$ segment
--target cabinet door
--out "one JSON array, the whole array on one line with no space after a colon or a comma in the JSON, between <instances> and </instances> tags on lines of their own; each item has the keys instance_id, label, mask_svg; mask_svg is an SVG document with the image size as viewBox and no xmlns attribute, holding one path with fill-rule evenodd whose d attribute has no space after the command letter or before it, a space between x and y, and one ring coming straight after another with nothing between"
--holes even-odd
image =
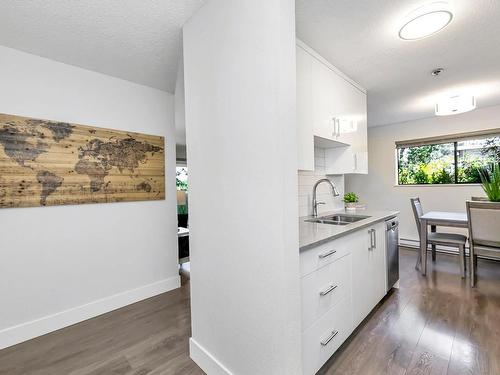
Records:
<instances>
[{"instance_id":1,"label":"cabinet door","mask_svg":"<svg viewBox=\"0 0 500 375\"><path fill-rule=\"evenodd\" d=\"M336 101L334 115L337 119L337 135L336 140L340 142L354 146L355 150L358 151L362 138L366 139L366 121L367 115L366 98L366 94L339 75L335 74L334 83L336 97Z\"/></svg>"},{"instance_id":2,"label":"cabinet door","mask_svg":"<svg viewBox=\"0 0 500 375\"><path fill-rule=\"evenodd\" d=\"M312 63L313 57L298 45L296 48L296 60L297 86L296 90L297 100L297 120L298 142L298 170L314 170L314 147L312 107L313 105L312 90Z\"/></svg>"},{"instance_id":3,"label":"cabinet door","mask_svg":"<svg viewBox=\"0 0 500 375\"><path fill-rule=\"evenodd\" d=\"M333 121L334 114L335 92L332 79L333 73L329 68L313 57L312 62L312 76L313 118L313 129L314 135L331 140L335 140L334 134Z\"/></svg>"},{"instance_id":4,"label":"cabinet door","mask_svg":"<svg viewBox=\"0 0 500 375\"><path fill-rule=\"evenodd\" d=\"M385 294L386 288L386 256L385 243L386 239L385 234L385 222L376 224L373 228L373 233L375 246L371 252L370 263L373 280L373 297L372 308L382 299Z\"/></svg>"},{"instance_id":5,"label":"cabinet door","mask_svg":"<svg viewBox=\"0 0 500 375\"><path fill-rule=\"evenodd\" d=\"M385 285L386 281L385 272L385 227L383 222L359 231L359 236L361 243L357 248L352 250L352 262L353 266L352 275L352 288L353 320L354 326L356 326L364 319L383 297L386 289Z\"/></svg>"},{"instance_id":6,"label":"cabinet door","mask_svg":"<svg viewBox=\"0 0 500 375\"><path fill-rule=\"evenodd\" d=\"M326 174L331 174L335 175L340 174L368 174L368 154L366 151L356 152L352 146L347 147L340 147L328 149L325 150L326 170Z\"/></svg>"},{"instance_id":7,"label":"cabinet door","mask_svg":"<svg viewBox=\"0 0 500 375\"><path fill-rule=\"evenodd\" d=\"M352 258L352 294L353 316L353 327L357 326L367 315L371 309L370 305L373 299L372 294L372 269L370 259L371 256L369 246L370 228L366 229L366 228L356 232L357 236L357 240L354 242L351 254Z\"/></svg>"}]
</instances>

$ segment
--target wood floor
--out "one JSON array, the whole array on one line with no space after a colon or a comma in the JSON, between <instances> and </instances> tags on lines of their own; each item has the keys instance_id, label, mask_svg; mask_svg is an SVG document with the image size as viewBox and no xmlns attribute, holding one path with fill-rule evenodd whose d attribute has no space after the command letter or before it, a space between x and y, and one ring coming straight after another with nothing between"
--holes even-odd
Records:
<instances>
[{"instance_id":1,"label":"wood floor","mask_svg":"<svg viewBox=\"0 0 500 375\"><path fill-rule=\"evenodd\" d=\"M401 288L387 296L356 332L331 359L319 373L326 374L376 375L397 374L405 375L436 374L463 375L500 374L500 264L479 260L479 286L473 290L459 277L458 257L438 254L437 262L429 266L427 279L414 270L416 251L401 250ZM115 375L204 374L188 357L188 341L190 331L189 282L185 282L181 288L7 349L0 351L0 375Z\"/></svg>"},{"instance_id":2,"label":"wood floor","mask_svg":"<svg viewBox=\"0 0 500 375\"><path fill-rule=\"evenodd\" d=\"M351 337L320 371L321 374L356 375L383 375L387 374L410 375L463 375L467 374L476 375L488 374L500 375L500 263L480 260L478 265L479 275L477 288L471 289L468 281L460 278L458 257L438 253L436 262L432 264L429 256L428 277L423 277L415 270L416 252L407 250L401 250L400 288L386 297Z\"/></svg>"}]
</instances>

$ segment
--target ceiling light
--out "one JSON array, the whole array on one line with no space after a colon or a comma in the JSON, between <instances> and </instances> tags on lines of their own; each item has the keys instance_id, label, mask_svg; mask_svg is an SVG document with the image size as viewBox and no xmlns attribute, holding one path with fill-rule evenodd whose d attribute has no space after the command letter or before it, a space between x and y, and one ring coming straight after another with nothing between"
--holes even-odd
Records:
<instances>
[{"instance_id":1,"label":"ceiling light","mask_svg":"<svg viewBox=\"0 0 500 375\"><path fill-rule=\"evenodd\" d=\"M435 114L438 116L444 116L457 114L466 112L474 110L476 107L476 101L474 96L470 95L455 95L455 96L444 98L436 103L435 108Z\"/></svg>"},{"instance_id":2,"label":"ceiling light","mask_svg":"<svg viewBox=\"0 0 500 375\"><path fill-rule=\"evenodd\" d=\"M418 9L411 13L402 27L399 32L399 38L406 40L415 40L427 37L443 29L452 21L453 15L451 11L447 9L446 3L440 2L438 3L433 3L427 6Z\"/></svg>"}]
</instances>

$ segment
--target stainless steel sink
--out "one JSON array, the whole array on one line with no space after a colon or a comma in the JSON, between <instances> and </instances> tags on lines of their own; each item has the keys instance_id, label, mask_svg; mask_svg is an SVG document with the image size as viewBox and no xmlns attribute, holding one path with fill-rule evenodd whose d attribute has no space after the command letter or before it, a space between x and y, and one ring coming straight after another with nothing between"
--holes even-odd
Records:
<instances>
[{"instance_id":1,"label":"stainless steel sink","mask_svg":"<svg viewBox=\"0 0 500 375\"><path fill-rule=\"evenodd\" d=\"M330 215L312 219L304 220L307 222L335 225L345 225L359 221L370 217L371 216L361 215L334 214L336 215Z\"/></svg>"}]
</instances>

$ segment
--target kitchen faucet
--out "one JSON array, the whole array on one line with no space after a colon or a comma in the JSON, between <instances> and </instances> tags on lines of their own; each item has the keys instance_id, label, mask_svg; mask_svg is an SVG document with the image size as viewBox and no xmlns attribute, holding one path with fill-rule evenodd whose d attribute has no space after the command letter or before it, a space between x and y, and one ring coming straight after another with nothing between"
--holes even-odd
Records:
<instances>
[{"instance_id":1,"label":"kitchen faucet","mask_svg":"<svg viewBox=\"0 0 500 375\"><path fill-rule=\"evenodd\" d=\"M323 204L325 204L325 202L317 202L316 195L317 186L321 183L323 182L327 183L331 186L333 194L334 197L339 196L339 193L337 189L333 183L328 179L324 178L319 180L314 184L313 189L313 198L312 202L313 208L313 216L317 218L317 209L318 205Z\"/></svg>"}]
</instances>

